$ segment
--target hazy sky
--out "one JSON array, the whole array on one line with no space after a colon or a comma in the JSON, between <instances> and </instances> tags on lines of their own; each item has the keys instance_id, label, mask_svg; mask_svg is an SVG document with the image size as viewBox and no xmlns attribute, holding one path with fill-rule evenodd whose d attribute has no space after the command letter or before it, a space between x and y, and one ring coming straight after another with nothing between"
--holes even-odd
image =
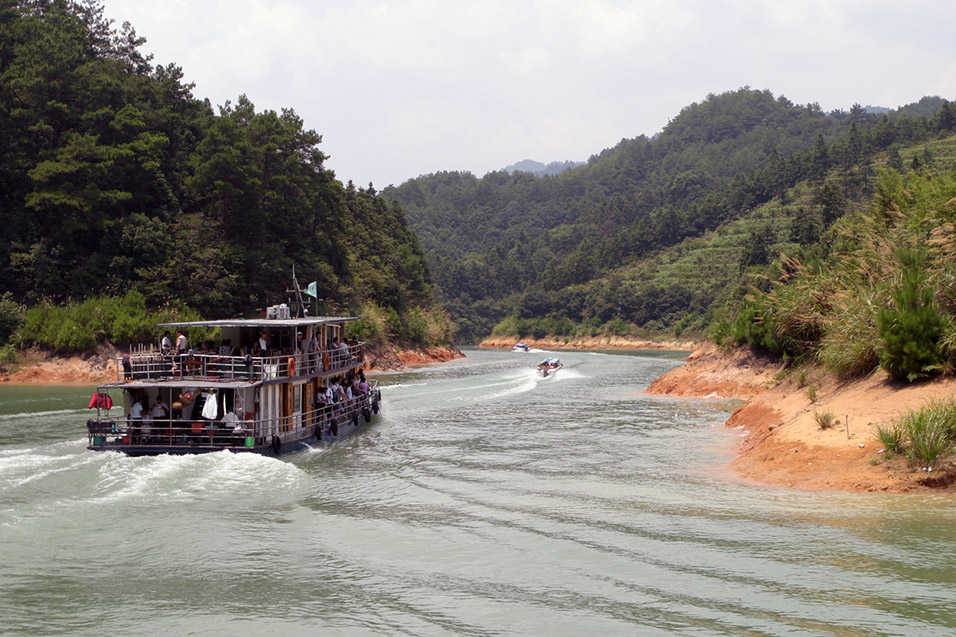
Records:
<instances>
[{"instance_id":1,"label":"hazy sky","mask_svg":"<svg viewBox=\"0 0 956 637\"><path fill-rule=\"evenodd\" d=\"M323 137L322 148L339 180L381 187L440 170L467 170L479 176L526 158L544 162L585 159L624 139L657 132L690 103L745 86L769 90L799 104L817 102L824 110L847 109L854 103L895 108L928 95L956 98L956 2L933 0L477 0L416 0L407 2L370 0L104 0L106 15L119 25L128 20L147 41L142 51L155 54L154 63L177 63L195 86L194 95L220 105L245 93L260 111L290 107Z\"/></svg>"}]
</instances>

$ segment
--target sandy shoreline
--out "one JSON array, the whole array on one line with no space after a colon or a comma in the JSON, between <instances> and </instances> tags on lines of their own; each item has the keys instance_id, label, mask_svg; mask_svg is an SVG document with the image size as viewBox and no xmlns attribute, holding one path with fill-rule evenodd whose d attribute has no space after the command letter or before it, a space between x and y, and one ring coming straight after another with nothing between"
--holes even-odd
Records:
<instances>
[{"instance_id":1,"label":"sandy shoreline","mask_svg":"<svg viewBox=\"0 0 956 637\"><path fill-rule=\"evenodd\" d=\"M563 349L580 350L658 350L689 351L694 348L694 341L657 341L611 336L598 336L596 337L583 337L552 339L518 339L514 337L495 337L487 339L478 344L478 348L501 349L512 349L516 342L526 343L530 348L557 350Z\"/></svg>"},{"instance_id":2,"label":"sandy shoreline","mask_svg":"<svg viewBox=\"0 0 956 637\"><path fill-rule=\"evenodd\" d=\"M853 381L839 382L818 371L808 371L805 385L798 384L799 374L781 374L782 364L745 348L724 352L712 344L703 344L689 356L687 364L662 376L647 388L649 394L683 396L737 398L748 400L725 423L739 433L739 447L730 467L744 480L769 485L812 490L886 491L901 492L956 491L956 470L949 466L931 473L912 470L902 457L886 461L874 427L892 423L910 409L917 409L933 399L952 396L956 390L956 379L947 378L913 384L895 383L881 370ZM814 415L829 410L838 422L829 429L821 429Z\"/></svg>"}]
</instances>

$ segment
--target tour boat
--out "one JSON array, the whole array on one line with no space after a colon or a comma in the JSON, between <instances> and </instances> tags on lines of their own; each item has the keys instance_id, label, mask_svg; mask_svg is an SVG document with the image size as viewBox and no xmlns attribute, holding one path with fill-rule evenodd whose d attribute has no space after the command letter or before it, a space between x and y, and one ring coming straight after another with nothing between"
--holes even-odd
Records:
<instances>
[{"instance_id":1,"label":"tour boat","mask_svg":"<svg viewBox=\"0 0 956 637\"><path fill-rule=\"evenodd\" d=\"M345 325L359 317L291 317L287 305L270 307L263 318L160 323L160 330L175 330L201 337L219 329L222 350L202 351L195 346L182 355L162 349L126 355L116 360L117 380L98 386L88 406L97 410L96 416L88 420L89 450L117 451L132 455L191 454L222 451L281 454L318 442L334 441L349 435L380 411L381 393L376 380L364 381L365 343L345 340ZM351 398L343 386L339 401L326 404L324 399L336 379L348 379L360 377ZM262 336L265 340L266 350L251 353L250 347ZM123 409L121 417L112 406L114 398ZM307 346L315 336L318 346Z\"/></svg>"},{"instance_id":2,"label":"tour boat","mask_svg":"<svg viewBox=\"0 0 956 637\"><path fill-rule=\"evenodd\" d=\"M553 374L563 367L562 364L558 358L549 358L544 360L537 365L537 373L543 377L546 378Z\"/></svg>"}]
</instances>

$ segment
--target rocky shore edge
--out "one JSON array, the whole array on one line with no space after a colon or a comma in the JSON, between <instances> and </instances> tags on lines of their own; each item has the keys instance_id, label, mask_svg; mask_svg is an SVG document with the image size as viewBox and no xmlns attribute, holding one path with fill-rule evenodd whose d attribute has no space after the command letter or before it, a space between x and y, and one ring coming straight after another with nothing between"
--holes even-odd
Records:
<instances>
[{"instance_id":1,"label":"rocky shore edge","mask_svg":"<svg viewBox=\"0 0 956 637\"><path fill-rule=\"evenodd\" d=\"M894 382L882 370L850 381L838 381L821 370L813 368L786 372L780 362L746 347L724 351L711 343L702 343L689 355L686 364L663 375L647 388L647 394L719 399L732 398L747 400L725 423L739 434L738 452L730 465L736 476L748 482L808 490L878 491L893 492L956 492L956 468L950 466L931 472L913 470L902 456L887 461L884 448L876 437L876 425L889 425L911 409L918 409L931 400L952 397L956 391L956 379L944 378L909 384ZM820 428L815 413L828 411L836 417L832 427Z\"/></svg>"},{"instance_id":2,"label":"rocky shore edge","mask_svg":"<svg viewBox=\"0 0 956 637\"><path fill-rule=\"evenodd\" d=\"M660 341L613 336L596 336L594 337L580 337L531 339L514 337L494 337L486 339L478 344L478 348L501 349L511 349L516 343L521 342L534 349L551 350L567 349L572 350L657 350L691 351L696 343L692 341L682 341L678 340Z\"/></svg>"}]
</instances>

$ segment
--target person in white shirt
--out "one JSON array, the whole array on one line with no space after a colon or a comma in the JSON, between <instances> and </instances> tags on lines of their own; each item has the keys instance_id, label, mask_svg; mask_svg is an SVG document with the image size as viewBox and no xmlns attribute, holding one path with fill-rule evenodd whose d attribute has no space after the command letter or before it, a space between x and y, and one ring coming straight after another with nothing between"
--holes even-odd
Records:
<instances>
[{"instance_id":1,"label":"person in white shirt","mask_svg":"<svg viewBox=\"0 0 956 637\"><path fill-rule=\"evenodd\" d=\"M223 419L224 425L227 430L231 428L234 435L239 436L243 434L243 428L240 420L236 413L232 410L229 410Z\"/></svg>"},{"instance_id":2,"label":"person in white shirt","mask_svg":"<svg viewBox=\"0 0 956 637\"><path fill-rule=\"evenodd\" d=\"M135 444L140 441L140 433L144 410L143 405L139 396L134 396L134 401L130 409L128 430L129 442Z\"/></svg>"},{"instance_id":3,"label":"person in white shirt","mask_svg":"<svg viewBox=\"0 0 956 637\"><path fill-rule=\"evenodd\" d=\"M138 397L134 398L134 402L130 410L130 418L134 420L141 420L143 416L144 410L142 403Z\"/></svg>"},{"instance_id":4,"label":"person in white shirt","mask_svg":"<svg viewBox=\"0 0 956 637\"><path fill-rule=\"evenodd\" d=\"M258 351L253 353L262 356L266 356L268 347L266 337L264 332L260 331L259 334L255 349Z\"/></svg>"},{"instance_id":5,"label":"person in white shirt","mask_svg":"<svg viewBox=\"0 0 956 637\"><path fill-rule=\"evenodd\" d=\"M172 349L172 342L170 338L170 333L167 329L162 337L161 344L161 354L164 356L168 355Z\"/></svg>"},{"instance_id":6,"label":"person in white shirt","mask_svg":"<svg viewBox=\"0 0 956 637\"><path fill-rule=\"evenodd\" d=\"M161 396L157 396L156 401L151 410L151 414L152 418L158 420L163 419L167 419L169 415L169 412L167 407L163 401Z\"/></svg>"}]
</instances>

